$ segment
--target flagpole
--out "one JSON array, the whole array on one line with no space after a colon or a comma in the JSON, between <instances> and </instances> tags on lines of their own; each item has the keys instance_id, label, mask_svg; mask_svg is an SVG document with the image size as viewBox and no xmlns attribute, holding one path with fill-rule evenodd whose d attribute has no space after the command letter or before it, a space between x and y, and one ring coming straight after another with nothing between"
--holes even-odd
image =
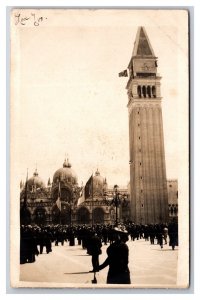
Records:
<instances>
[{"instance_id":1,"label":"flagpole","mask_svg":"<svg viewBox=\"0 0 200 300\"><path fill-rule=\"evenodd\" d=\"M94 224L93 211L93 173L92 175L92 228Z\"/></svg>"},{"instance_id":2,"label":"flagpole","mask_svg":"<svg viewBox=\"0 0 200 300\"><path fill-rule=\"evenodd\" d=\"M24 200L22 206L22 216L20 212L20 224L25 223L26 226L27 224L27 210L26 212L27 208L27 193L28 177L28 170L27 168L27 173L25 186L24 193Z\"/></svg>"},{"instance_id":3,"label":"flagpole","mask_svg":"<svg viewBox=\"0 0 200 300\"><path fill-rule=\"evenodd\" d=\"M59 225L61 225L61 207L62 209L61 202L61 194L60 181L60 177L59 179L59 183L58 196L60 199L60 204L59 217Z\"/></svg>"},{"instance_id":4,"label":"flagpole","mask_svg":"<svg viewBox=\"0 0 200 300\"><path fill-rule=\"evenodd\" d=\"M28 177L28 167L27 169L27 173L25 187L25 194L23 206L26 207L27 205L27 191Z\"/></svg>"}]
</instances>

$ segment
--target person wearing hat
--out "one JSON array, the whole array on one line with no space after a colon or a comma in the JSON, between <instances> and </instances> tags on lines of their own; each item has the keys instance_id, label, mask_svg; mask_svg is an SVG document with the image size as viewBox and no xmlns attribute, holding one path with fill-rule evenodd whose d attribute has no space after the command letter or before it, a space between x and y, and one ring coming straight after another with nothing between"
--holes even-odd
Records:
<instances>
[{"instance_id":1,"label":"person wearing hat","mask_svg":"<svg viewBox=\"0 0 200 300\"><path fill-rule=\"evenodd\" d=\"M128 266L129 249L126 243L128 240L128 232L124 229L115 226L114 231L114 243L111 244L107 249L107 254L108 256L104 262L100 265L96 271L99 271L108 266L109 266L109 269L107 277L107 283L110 284L129 284L131 283L130 276L130 272Z\"/></svg>"},{"instance_id":2,"label":"person wearing hat","mask_svg":"<svg viewBox=\"0 0 200 300\"><path fill-rule=\"evenodd\" d=\"M94 272L99 266L99 256L102 252L101 248L102 246L101 240L100 237L98 237L96 232L94 231L92 231L91 234L91 238L89 239L88 246L88 251L89 253L92 257L92 262L93 270L89 272Z\"/></svg>"}]
</instances>

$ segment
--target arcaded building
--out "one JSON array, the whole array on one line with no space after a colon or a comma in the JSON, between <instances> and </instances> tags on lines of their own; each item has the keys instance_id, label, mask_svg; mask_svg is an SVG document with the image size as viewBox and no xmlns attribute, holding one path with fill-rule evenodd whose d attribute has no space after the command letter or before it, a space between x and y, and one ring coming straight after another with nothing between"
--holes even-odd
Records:
<instances>
[{"instance_id":1,"label":"arcaded building","mask_svg":"<svg viewBox=\"0 0 200 300\"><path fill-rule=\"evenodd\" d=\"M168 201L169 215L169 219L179 218L178 217L178 180L176 179L168 179L167 181L168 197Z\"/></svg>"}]
</instances>

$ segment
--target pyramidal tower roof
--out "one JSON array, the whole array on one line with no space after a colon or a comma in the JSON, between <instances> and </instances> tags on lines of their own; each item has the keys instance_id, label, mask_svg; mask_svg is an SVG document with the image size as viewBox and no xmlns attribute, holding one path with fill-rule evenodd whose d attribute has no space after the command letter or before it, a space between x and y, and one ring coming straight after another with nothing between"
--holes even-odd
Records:
<instances>
[{"instance_id":1,"label":"pyramidal tower roof","mask_svg":"<svg viewBox=\"0 0 200 300\"><path fill-rule=\"evenodd\" d=\"M132 56L135 57L155 57L155 54L151 45L145 29L146 28L142 27L143 26L139 27L137 33Z\"/></svg>"}]
</instances>

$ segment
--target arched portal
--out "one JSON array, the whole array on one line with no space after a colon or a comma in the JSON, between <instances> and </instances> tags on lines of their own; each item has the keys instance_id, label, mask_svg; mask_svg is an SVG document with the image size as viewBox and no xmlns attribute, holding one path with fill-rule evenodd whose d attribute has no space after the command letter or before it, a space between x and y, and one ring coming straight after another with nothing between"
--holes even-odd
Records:
<instances>
[{"instance_id":1,"label":"arched portal","mask_svg":"<svg viewBox=\"0 0 200 300\"><path fill-rule=\"evenodd\" d=\"M102 208L98 207L94 209L93 212L93 219L95 225L95 223L102 224L104 223L104 210Z\"/></svg>"},{"instance_id":2,"label":"arched portal","mask_svg":"<svg viewBox=\"0 0 200 300\"><path fill-rule=\"evenodd\" d=\"M89 210L85 207L80 207L77 212L77 220L78 224L89 224L90 220L90 215Z\"/></svg>"},{"instance_id":3,"label":"arched portal","mask_svg":"<svg viewBox=\"0 0 200 300\"><path fill-rule=\"evenodd\" d=\"M36 208L34 214L34 222L38 225L45 225L46 221L46 212L44 208Z\"/></svg>"},{"instance_id":4,"label":"arched portal","mask_svg":"<svg viewBox=\"0 0 200 300\"><path fill-rule=\"evenodd\" d=\"M26 207L22 207L20 211L20 224L23 225L27 225L31 223L31 215L29 211Z\"/></svg>"},{"instance_id":5,"label":"arched portal","mask_svg":"<svg viewBox=\"0 0 200 300\"><path fill-rule=\"evenodd\" d=\"M72 211L70 207L70 204L63 201L61 203L61 212L59 209L57 205L55 204L53 205L52 210L52 220L53 224L70 225L72 225Z\"/></svg>"}]
</instances>

